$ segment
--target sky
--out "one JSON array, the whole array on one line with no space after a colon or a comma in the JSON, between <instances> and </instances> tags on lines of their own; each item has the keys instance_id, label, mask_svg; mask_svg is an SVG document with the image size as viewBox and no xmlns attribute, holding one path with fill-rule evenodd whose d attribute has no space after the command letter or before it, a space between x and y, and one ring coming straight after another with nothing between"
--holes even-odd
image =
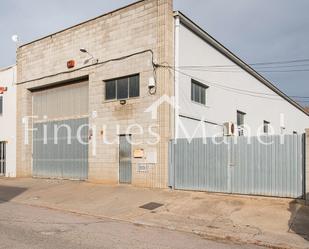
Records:
<instances>
[{"instance_id":1,"label":"sky","mask_svg":"<svg viewBox=\"0 0 309 249\"><path fill-rule=\"evenodd\" d=\"M174 0L174 9L179 10L189 17L225 46L246 62L251 63L286 61L308 59L306 63L289 64L289 67L284 68L279 64L280 68L273 68L261 69L257 67L254 68L289 96L302 96L307 98L301 98L303 105L309 105L309 18L308 12L309 0ZM15 33L19 36L21 43L25 43L76 24L133 2L132 0L56 0L49 1L34 0L0 0L0 68L14 64L16 44L13 43L11 38ZM283 72L260 72L267 71L285 71ZM292 71L296 69L306 71ZM295 67L296 64L303 65Z\"/></svg>"}]
</instances>

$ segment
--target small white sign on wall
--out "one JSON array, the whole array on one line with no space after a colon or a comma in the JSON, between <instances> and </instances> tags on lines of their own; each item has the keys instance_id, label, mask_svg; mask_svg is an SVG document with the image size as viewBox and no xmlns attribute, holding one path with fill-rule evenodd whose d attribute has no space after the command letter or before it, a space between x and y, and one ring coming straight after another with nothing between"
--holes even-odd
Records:
<instances>
[{"instance_id":1,"label":"small white sign on wall","mask_svg":"<svg viewBox=\"0 0 309 249\"><path fill-rule=\"evenodd\" d=\"M157 162L157 152L155 151L149 151L151 152L147 152L146 156L146 160L148 164L156 164Z\"/></svg>"},{"instance_id":2,"label":"small white sign on wall","mask_svg":"<svg viewBox=\"0 0 309 249\"><path fill-rule=\"evenodd\" d=\"M138 165L137 163L137 172L142 173L147 173L149 169L147 164L143 163L139 163Z\"/></svg>"},{"instance_id":3,"label":"small white sign on wall","mask_svg":"<svg viewBox=\"0 0 309 249\"><path fill-rule=\"evenodd\" d=\"M139 163L138 162L136 171L139 173L148 173L150 169L154 168L155 166L155 164Z\"/></svg>"}]
</instances>

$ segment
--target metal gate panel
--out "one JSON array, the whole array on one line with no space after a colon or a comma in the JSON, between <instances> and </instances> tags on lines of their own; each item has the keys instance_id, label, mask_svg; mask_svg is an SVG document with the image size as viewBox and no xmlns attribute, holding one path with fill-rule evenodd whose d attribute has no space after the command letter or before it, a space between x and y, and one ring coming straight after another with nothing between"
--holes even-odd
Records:
<instances>
[{"instance_id":1,"label":"metal gate panel","mask_svg":"<svg viewBox=\"0 0 309 249\"><path fill-rule=\"evenodd\" d=\"M170 143L170 148L172 148L172 152L170 154L171 159L170 160L172 165L176 165L170 169L170 173L174 178L169 178L171 183L176 189L204 191L223 192L228 191L228 171L227 167L228 161L228 144L222 144L215 146L208 146L208 144L212 142L211 138L207 138L206 142L202 139L195 139L190 143L185 139L178 139L176 144L173 140Z\"/></svg>"},{"instance_id":2,"label":"metal gate panel","mask_svg":"<svg viewBox=\"0 0 309 249\"><path fill-rule=\"evenodd\" d=\"M33 142L33 176L38 177L68 179L83 180L87 179L88 175L88 118L77 119L47 122L43 123L34 123ZM68 131L64 126L70 127L71 133L71 140L68 140ZM59 128L58 130L57 143L55 139L55 127ZM46 127L47 140L44 142L44 127ZM80 129L80 135L78 140L78 133Z\"/></svg>"},{"instance_id":3,"label":"metal gate panel","mask_svg":"<svg viewBox=\"0 0 309 249\"><path fill-rule=\"evenodd\" d=\"M124 135L119 137L119 183L127 184L131 184L132 180L132 165L131 158L132 154L131 141L131 136L127 135Z\"/></svg>"},{"instance_id":4,"label":"metal gate panel","mask_svg":"<svg viewBox=\"0 0 309 249\"><path fill-rule=\"evenodd\" d=\"M281 141L282 137L278 136L251 137L251 143L248 143L248 138L244 137L237 137L237 144L233 141L231 144L231 193L271 196L289 197L298 198L303 196L303 157L302 153L303 149L303 136L290 135L292 136L284 136L283 144ZM260 144L259 139L264 142Z\"/></svg>"},{"instance_id":5,"label":"metal gate panel","mask_svg":"<svg viewBox=\"0 0 309 249\"><path fill-rule=\"evenodd\" d=\"M172 140L169 145L169 186L179 189L186 190L194 190L229 193L284 197L299 198L303 198L304 188L304 136L300 135L287 135L285 136L241 137L229 137L225 138L225 143L214 143L212 138L201 138L193 139L191 143L186 139L182 139Z\"/></svg>"}]
</instances>

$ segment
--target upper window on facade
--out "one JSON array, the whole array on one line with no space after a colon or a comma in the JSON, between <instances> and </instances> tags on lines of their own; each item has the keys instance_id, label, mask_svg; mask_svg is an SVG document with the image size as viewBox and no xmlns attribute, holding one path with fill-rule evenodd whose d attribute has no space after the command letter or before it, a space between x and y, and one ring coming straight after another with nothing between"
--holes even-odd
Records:
<instances>
[{"instance_id":1,"label":"upper window on facade","mask_svg":"<svg viewBox=\"0 0 309 249\"><path fill-rule=\"evenodd\" d=\"M3 96L0 96L0 115L4 114L3 113Z\"/></svg>"},{"instance_id":2,"label":"upper window on facade","mask_svg":"<svg viewBox=\"0 0 309 249\"><path fill-rule=\"evenodd\" d=\"M264 128L263 129L265 134L268 134L269 132L269 130L270 122L266 121L264 121Z\"/></svg>"},{"instance_id":3,"label":"upper window on facade","mask_svg":"<svg viewBox=\"0 0 309 249\"><path fill-rule=\"evenodd\" d=\"M139 75L136 75L132 76L124 77L120 78L106 81L105 84L105 99L108 100L119 100L131 98L135 97L139 97L140 93L140 84Z\"/></svg>"},{"instance_id":4,"label":"upper window on facade","mask_svg":"<svg viewBox=\"0 0 309 249\"><path fill-rule=\"evenodd\" d=\"M246 113L239 111L237 111L237 124L239 132L239 136L243 136L244 134L244 130L245 118Z\"/></svg>"},{"instance_id":5,"label":"upper window on facade","mask_svg":"<svg viewBox=\"0 0 309 249\"><path fill-rule=\"evenodd\" d=\"M209 86L203 85L203 84L196 81L192 79L191 82L191 100L198 103L205 105L206 105L206 91L208 87Z\"/></svg>"}]
</instances>

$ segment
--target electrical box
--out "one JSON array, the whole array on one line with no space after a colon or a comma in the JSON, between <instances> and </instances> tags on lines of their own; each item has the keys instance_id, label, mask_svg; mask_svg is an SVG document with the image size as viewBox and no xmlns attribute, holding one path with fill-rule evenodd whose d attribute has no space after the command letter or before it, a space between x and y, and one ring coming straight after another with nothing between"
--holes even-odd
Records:
<instances>
[{"instance_id":1,"label":"electrical box","mask_svg":"<svg viewBox=\"0 0 309 249\"><path fill-rule=\"evenodd\" d=\"M150 76L148 85L149 89L155 88L156 87L156 83L154 77L151 77Z\"/></svg>"},{"instance_id":2,"label":"electrical box","mask_svg":"<svg viewBox=\"0 0 309 249\"><path fill-rule=\"evenodd\" d=\"M143 158L144 156L144 150L142 149L137 149L133 151L135 152L133 154L134 158Z\"/></svg>"}]
</instances>

